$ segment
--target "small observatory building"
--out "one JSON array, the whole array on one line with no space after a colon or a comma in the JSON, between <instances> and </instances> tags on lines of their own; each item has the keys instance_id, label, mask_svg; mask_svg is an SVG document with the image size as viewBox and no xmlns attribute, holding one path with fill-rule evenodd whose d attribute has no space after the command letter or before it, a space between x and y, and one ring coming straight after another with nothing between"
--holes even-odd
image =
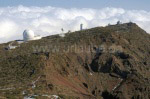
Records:
<instances>
[{"instance_id":1,"label":"small observatory building","mask_svg":"<svg viewBox=\"0 0 150 99\"><path fill-rule=\"evenodd\" d=\"M34 32L31 30L24 30L23 35L23 40L26 41L34 40Z\"/></svg>"},{"instance_id":2,"label":"small observatory building","mask_svg":"<svg viewBox=\"0 0 150 99\"><path fill-rule=\"evenodd\" d=\"M34 31L30 30L24 30L23 35L23 40L26 41L36 40L41 39L41 36L35 36Z\"/></svg>"}]
</instances>

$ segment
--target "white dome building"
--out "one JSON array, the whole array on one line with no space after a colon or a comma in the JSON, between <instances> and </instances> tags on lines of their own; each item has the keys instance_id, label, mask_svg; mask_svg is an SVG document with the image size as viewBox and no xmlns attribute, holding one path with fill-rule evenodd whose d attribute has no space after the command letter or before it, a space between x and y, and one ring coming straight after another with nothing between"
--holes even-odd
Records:
<instances>
[{"instance_id":1,"label":"white dome building","mask_svg":"<svg viewBox=\"0 0 150 99\"><path fill-rule=\"evenodd\" d=\"M25 41L34 40L34 32L31 30L25 30L23 33L23 40Z\"/></svg>"},{"instance_id":2,"label":"white dome building","mask_svg":"<svg viewBox=\"0 0 150 99\"><path fill-rule=\"evenodd\" d=\"M34 32L31 30L25 30L23 33L23 40L25 41L36 40L41 39L41 36L35 36Z\"/></svg>"}]
</instances>

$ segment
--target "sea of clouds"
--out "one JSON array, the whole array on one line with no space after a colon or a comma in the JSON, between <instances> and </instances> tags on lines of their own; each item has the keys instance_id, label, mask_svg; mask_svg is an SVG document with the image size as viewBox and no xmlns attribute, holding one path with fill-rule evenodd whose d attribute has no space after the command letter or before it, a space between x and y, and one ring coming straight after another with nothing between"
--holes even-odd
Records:
<instances>
[{"instance_id":1,"label":"sea of clouds","mask_svg":"<svg viewBox=\"0 0 150 99\"><path fill-rule=\"evenodd\" d=\"M113 8L107 7L102 9L98 9L84 8L83 9L73 8L69 9L54 7L49 6L45 7L27 7L20 5L21 6L13 7L0 7L0 43L8 42L9 41L18 39L22 39L22 34L25 29L31 29L38 35L45 36L52 35L60 33L62 28L64 29L64 33L65 32L69 31L67 30L76 31L80 29L80 24L82 23L84 24L84 28L90 28L98 26L105 26L109 24L107 23L115 24L119 20L123 22L127 22L131 21L137 23L140 27L144 29L148 32L150 33L150 12L142 10L127 10L120 8Z\"/></svg>"}]
</instances>

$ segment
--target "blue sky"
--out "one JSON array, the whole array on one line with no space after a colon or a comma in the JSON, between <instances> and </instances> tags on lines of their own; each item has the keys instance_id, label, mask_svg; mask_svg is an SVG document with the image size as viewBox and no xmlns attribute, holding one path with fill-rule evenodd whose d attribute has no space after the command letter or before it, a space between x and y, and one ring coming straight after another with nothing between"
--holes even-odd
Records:
<instances>
[{"instance_id":1,"label":"blue sky","mask_svg":"<svg viewBox=\"0 0 150 99\"><path fill-rule=\"evenodd\" d=\"M28 6L52 6L56 7L71 8L95 8L97 9L107 7L116 7L133 10L133 9L136 10L144 10L149 11L150 9L150 5L149 7L150 1L150 0L0 0L0 7L13 6L21 5Z\"/></svg>"}]
</instances>

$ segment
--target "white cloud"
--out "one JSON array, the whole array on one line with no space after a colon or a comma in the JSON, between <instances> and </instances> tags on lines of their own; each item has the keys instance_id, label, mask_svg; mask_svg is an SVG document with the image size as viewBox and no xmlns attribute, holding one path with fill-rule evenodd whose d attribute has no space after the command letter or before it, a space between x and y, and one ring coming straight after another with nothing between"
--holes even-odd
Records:
<instances>
[{"instance_id":1,"label":"white cloud","mask_svg":"<svg viewBox=\"0 0 150 99\"><path fill-rule=\"evenodd\" d=\"M47 6L48 7L32 7L18 6L16 7L6 7L0 8L0 43L5 42L12 40L18 39L22 39L22 32L26 29L31 29L35 31L35 33L44 36L56 34L61 32L61 28L65 28L64 29L66 33L69 30L73 31L78 30L79 30L80 26L79 28L80 23L84 23L84 28L89 28L97 26L104 26L108 24L108 23L115 24L119 19L123 22L127 22L131 21L135 22L144 29L148 32L150 32L150 12L145 11L141 10L142 11L134 10L127 10L120 8L109 8L109 7L101 9L83 9L79 9L75 8L69 9L59 8Z\"/></svg>"}]
</instances>

